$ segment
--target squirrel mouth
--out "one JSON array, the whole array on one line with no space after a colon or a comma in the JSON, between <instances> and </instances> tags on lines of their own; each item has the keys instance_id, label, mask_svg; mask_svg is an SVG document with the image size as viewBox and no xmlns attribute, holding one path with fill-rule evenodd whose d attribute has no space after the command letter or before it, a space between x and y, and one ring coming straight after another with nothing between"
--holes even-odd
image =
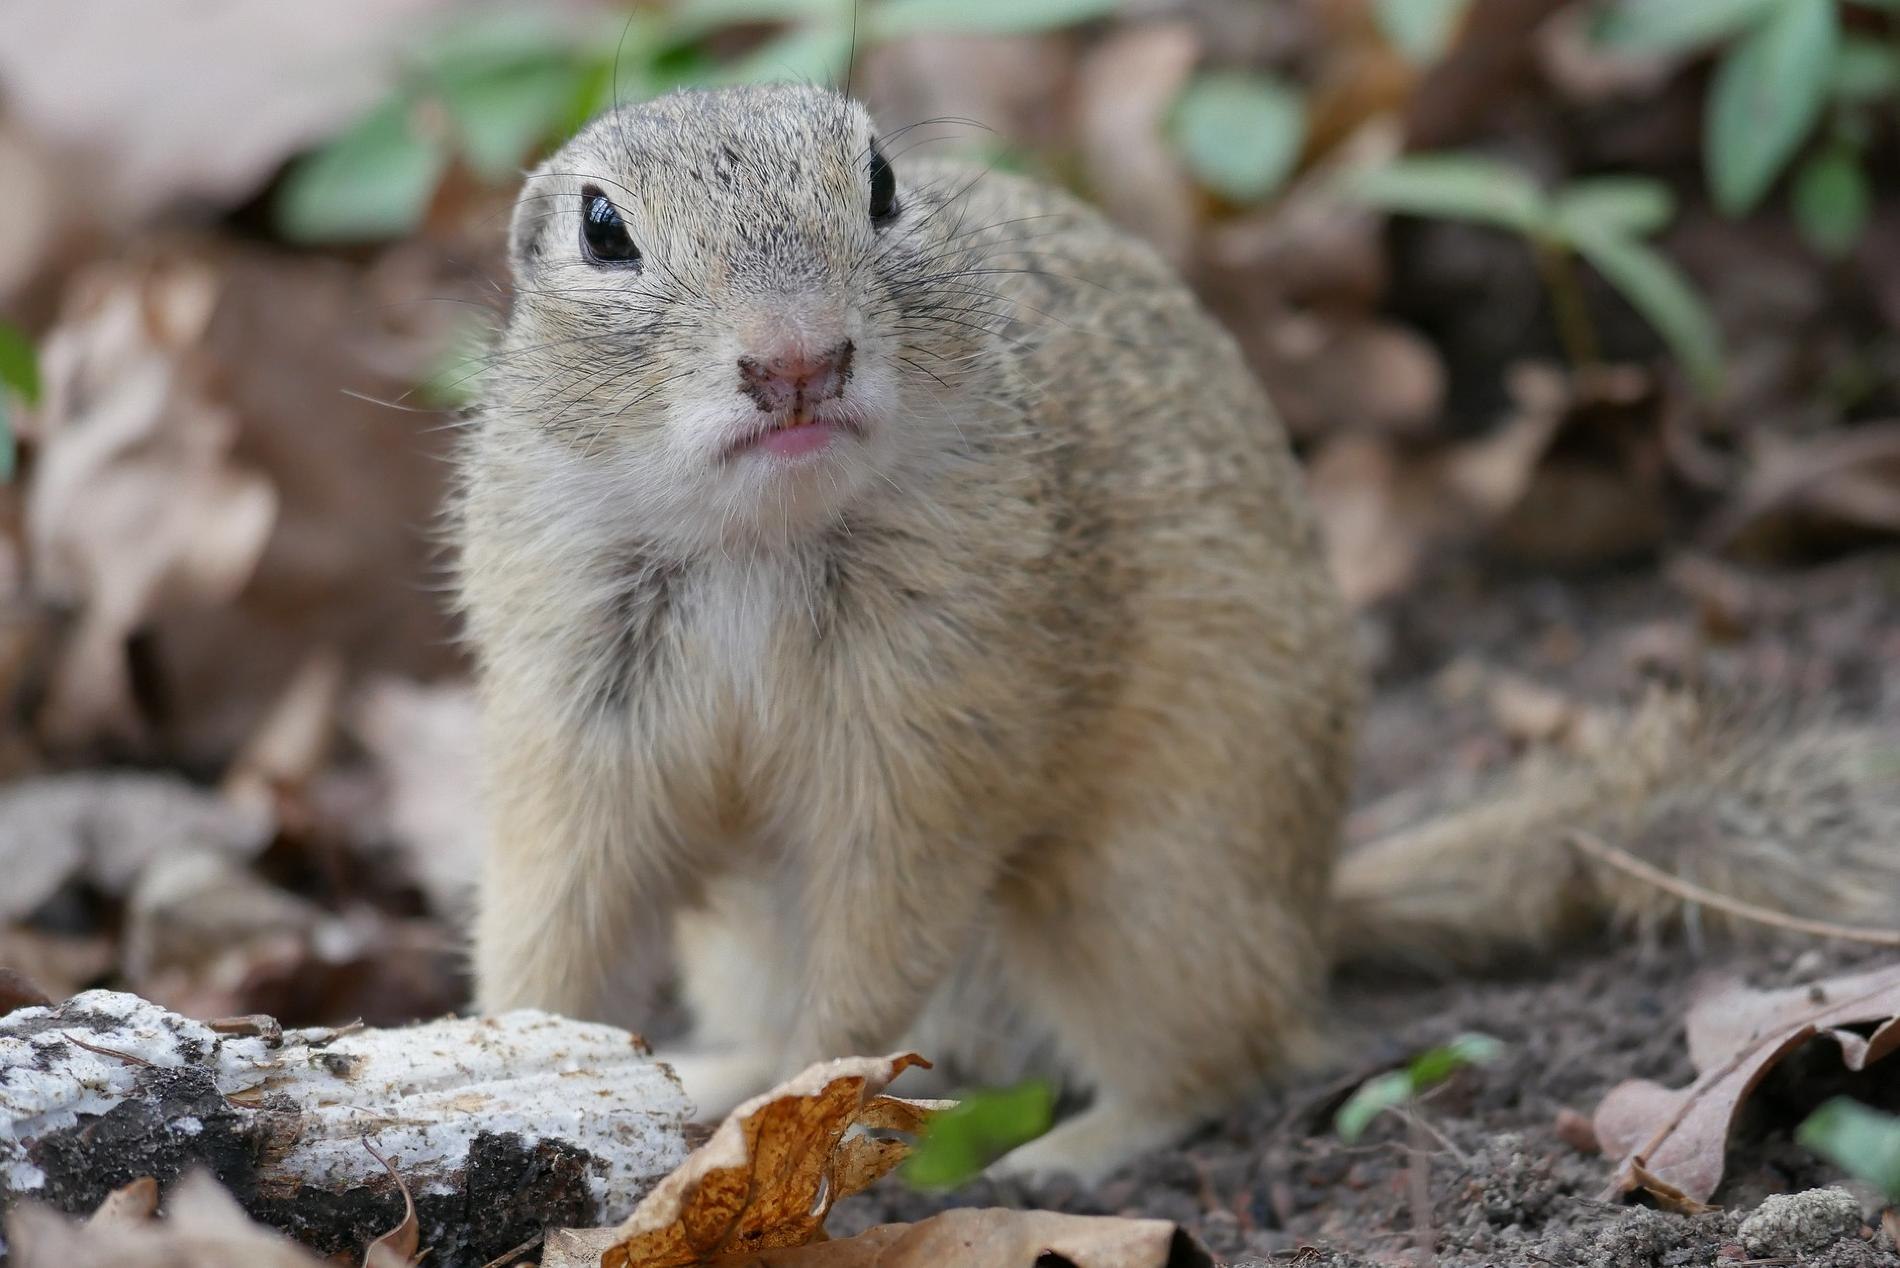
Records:
<instances>
[{"instance_id":1,"label":"squirrel mouth","mask_svg":"<svg viewBox=\"0 0 1900 1268\"><path fill-rule=\"evenodd\" d=\"M805 407L786 411L749 430L729 447L726 456L733 459L749 451L759 451L782 460L793 460L814 456L826 450L839 436L860 436L863 428L857 421L840 413L820 412Z\"/></svg>"}]
</instances>

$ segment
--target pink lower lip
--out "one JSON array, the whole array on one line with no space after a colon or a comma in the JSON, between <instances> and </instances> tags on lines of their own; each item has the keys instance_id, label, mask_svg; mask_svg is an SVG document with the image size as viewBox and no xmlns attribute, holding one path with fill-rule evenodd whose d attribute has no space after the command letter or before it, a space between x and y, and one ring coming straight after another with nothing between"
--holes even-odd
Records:
<instances>
[{"instance_id":1,"label":"pink lower lip","mask_svg":"<svg viewBox=\"0 0 1900 1268\"><path fill-rule=\"evenodd\" d=\"M818 452L831 443L835 432L832 426L823 422L812 422L776 428L758 437L754 444L764 451L781 458L798 458Z\"/></svg>"}]
</instances>

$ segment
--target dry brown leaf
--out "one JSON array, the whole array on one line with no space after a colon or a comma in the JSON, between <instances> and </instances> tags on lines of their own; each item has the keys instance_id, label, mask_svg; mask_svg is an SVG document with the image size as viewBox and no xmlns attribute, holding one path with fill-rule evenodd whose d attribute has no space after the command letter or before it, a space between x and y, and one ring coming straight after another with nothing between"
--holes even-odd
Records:
<instances>
[{"instance_id":1,"label":"dry brown leaf","mask_svg":"<svg viewBox=\"0 0 1900 1268\"><path fill-rule=\"evenodd\" d=\"M1075 65L1071 42L1064 34L950 34L941 32L874 43L865 49L853 76L860 96L879 105L879 116L900 121L939 120L951 125L908 133L892 159L918 143L930 146L924 153L941 152L947 147L929 137L948 139L951 148L1002 142L1034 152L1072 143L1065 124Z\"/></svg>"},{"instance_id":2,"label":"dry brown leaf","mask_svg":"<svg viewBox=\"0 0 1900 1268\"><path fill-rule=\"evenodd\" d=\"M10 966L0 966L0 1016L20 1008L46 1006L54 1003L50 995L30 976Z\"/></svg>"},{"instance_id":3,"label":"dry brown leaf","mask_svg":"<svg viewBox=\"0 0 1900 1268\"><path fill-rule=\"evenodd\" d=\"M79 618L37 721L48 738L70 746L103 737L138 738L144 729L132 696L127 640L166 606L214 605L231 599L251 575L276 517L277 495L271 483L231 459L238 420L209 396L195 352L217 303L218 281L208 268L185 259L134 266L121 263L97 266L71 287L63 316L41 345L44 403L22 423L37 452L26 494L26 538L39 599L79 609Z\"/></svg>"},{"instance_id":4,"label":"dry brown leaf","mask_svg":"<svg viewBox=\"0 0 1900 1268\"><path fill-rule=\"evenodd\" d=\"M878 1226L852 1238L721 1261L721 1268L937 1268L941 1265L967 1265L985 1268L1030 1268L1055 1262L1081 1268L1198 1268L1214 1261L1190 1236L1171 1221L1082 1216L1043 1211L965 1208L947 1211L917 1223Z\"/></svg>"},{"instance_id":5,"label":"dry brown leaf","mask_svg":"<svg viewBox=\"0 0 1900 1268\"><path fill-rule=\"evenodd\" d=\"M86 1222L88 1228L109 1225L136 1225L152 1218L158 1205L159 1187L155 1178L146 1175L108 1194Z\"/></svg>"},{"instance_id":6,"label":"dry brown leaf","mask_svg":"<svg viewBox=\"0 0 1900 1268\"><path fill-rule=\"evenodd\" d=\"M111 0L62 0L57 4L0 5L0 81L7 83L7 107L65 160L72 190L93 195L67 199L62 209L78 216L96 215L125 232L151 212L190 198L230 205L251 195L291 154L346 125L393 84L399 68L389 54L414 37L417 19L449 9L451 0L340 0L306 11L269 4L153 0L128 8Z\"/></svg>"},{"instance_id":7,"label":"dry brown leaf","mask_svg":"<svg viewBox=\"0 0 1900 1268\"><path fill-rule=\"evenodd\" d=\"M1513 740L1522 743L1548 743L1560 739L1580 723L1586 713L1583 703L1557 689L1513 673L1501 672L1492 678L1487 695L1487 706L1496 725Z\"/></svg>"},{"instance_id":8,"label":"dry brown leaf","mask_svg":"<svg viewBox=\"0 0 1900 1268\"><path fill-rule=\"evenodd\" d=\"M1201 43L1192 24L1174 22L1136 25L1114 33L1083 57L1078 75L1076 107L1079 145L1091 191L1111 218L1145 238L1177 266L1189 257L1199 214L1199 197L1165 132L1166 117L1200 57Z\"/></svg>"},{"instance_id":9,"label":"dry brown leaf","mask_svg":"<svg viewBox=\"0 0 1900 1268\"><path fill-rule=\"evenodd\" d=\"M1721 1182L1728 1133L1739 1108L1759 1081L1778 1061L1811 1038L1825 1034L1839 1046L1845 1067L1855 1071L1900 1049L1900 965L1783 991L1761 992L1730 982L1706 991L1691 1008L1688 1020L1691 1056L1700 1077L1686 1088L1670 1089L1646 1080L1630 1080L1611 1090L1596 1111L1593 1125L1607 1155L1621 1159L1612 1181L1611 1196L1643 1190L1673 1209L1692 1210L1708 1202ZM1846 1027L1875 1025L1872 1037L1862 1037Z\"/></svg>"},{"instance_id":10,"label":"dry brown leaf","mask_svg":"<svg viewBox=\"0 0 1900 1268\"><path fill-rule=\"evenodd\" d=\"M917 1124L915 1116L878 1095L905 1068L929 1065L913 1053L879 1058L850 1058L822 1063L734 1110L708 1140L646 1196L630 1217L614 1230L578 1230L549 1240L543 1266L597 1264L604 1268L679 1268L729 1256L803 1245L819 1237L832 1204L873 1182L901 1160L902 1152L856 1144L841 1151L840 1144L855 1125Z\"/></svg>"},{"instance_id":11,"label":"dry brown leaf","mask_svg":"<svg viewBox=\"0 0 1900 1268\"><path fill-rule=\"evenodd\" d=\"M473 687L462 681L426 685L402 678L377 676L356 692L345 711L345 727L372 760L383 794L384 832L401 854L401 866L427 895L432 912L453 917L469 910L479 863L484 821L480 799L468 796L478 770L478 707Z\"/></svg>"},{"instance_id":12,"label":"dry brown leaf","mask_svg":"<svg viewBox=\"0 0 1900 1268\"><path fill-rule=\"evenodd\" d=\"M1748 471L1733 504L1712 522L1705 536L1714 547L1762 549L1764 544L1800 534L1847 531L1900 534L1900 421L1841 430L1816 439L1795 442L1765 430L1758 434Z\"/></svg>"},{"instance_id":13,"label":"dry brown leaf","mask_svg":"<svg viewBox=\"0 0 1900 1268\"><path fill-rule=\"evenodd\" d=\"M320 1268L320 1261L271 1230L252 1222L227 1192L206 1172L192 1171L177 1182L166 1195L167 1219L156 1221L140 1217L146 1197L136 1183L111 1195L91 1220L81 1225L31 1201L17 1204L6 1216L7 1239L14 1268L125 1268L130 1265L176 1268Z\"/></svg>"},{"instance_id":14,"label":"dry brown leaf","mask_svg":"<svg viewBox=\"0 0 1900 1268\"><path fill-rule=\"evenodd\" d=\"M155 860L188 849L211 850L231 858L251 858L269 842L274 829L269 816L215 797L174 776L131 772L95 771L30 780L0 789L0 872L9 882L0 889L0 919L29 915L70 880L79 879L114 897L126 894Z\"/></svg>"},{"instance_id":15,"label":"dry brown leaf","mask_svg":"<svg viewBox=\"0 0 1900 1268\"><path fill-rule=\"evenodd\" d=\"M7 210L0 222L0 302L1 306L46 266L61 223L61 204L56 192L59 164L23 132L15 119L0 120L0 189L6 190Z\"/></svg>"},{"instance_id":16,"label":"dry brown leaf","mask_svg":"<svg viewBox=\"0 0 1900 1268\"><path fill-rule=\"evenodd\" d=\"M98 983L118 962L117 948L111 939L93 936L52 934L30 926L0 926L0 979L11 971L54 1001L60 1000ZM6 1004L7 992L0 988L0 1015L21 1003Z\"/></svg>"},{"instance_id":17,"label":"dry brown leaf","mask_svg":"<svg viewBox=\"0 0 1900 1268\"><path fill-rule=\"evenodd\" d=\"M227 771L222 786L223 794L235 801L254 803L274 810L281 790L303 788L317 773L328 754L337 721L345 674L343 659L333 648L323 647L312 651Z\"/></svg>"},{"instance_id":18,"label":"dry brown leaf","mask_svg":"<svg viewBox=\"0 0 1900 1268\"><path fill-rule=\"evenodd\" d=\"M1663 530L1663 471L1653 380L1644 371L1606 366L1587 374L1567 375L1552 366L1528 363L1514 367L1508 378L1516 411L1487 436L1449 445L1404 447L1375 437L1346 435L1321 446L1309 467L1309 476L1332 567L1350 602L1360 607L1404 590L1414 581L1424 561L1445 547L1478 541L1531 562L1577 564L1613 559L1655 542Z\"/></svg>"}]
</instances>

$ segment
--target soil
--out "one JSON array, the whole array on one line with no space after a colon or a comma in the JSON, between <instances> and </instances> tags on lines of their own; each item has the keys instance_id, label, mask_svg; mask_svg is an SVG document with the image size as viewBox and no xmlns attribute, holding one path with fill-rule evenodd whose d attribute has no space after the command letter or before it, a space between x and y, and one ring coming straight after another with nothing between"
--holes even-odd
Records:
<instances>
[{"instance_id":1,"label":"soil","mask_svg":"<svg viewBox=\"0 0 1900 1268\"><path fill-rule=\"evenodd\" d=\"M1877 1197L1792 1141L1792 1128L1821 1100L1844 1089L1864 1100L1900 1106L1900 1078L1878 1066L1849 1083L1800 1053L1758 1089L1733 1139L1718 1211L1691 1217L1604 1199L1612 1162L1576 1145L1575 1114L1586 1119L1612 1085L1635 1076L1677 1085L1692 1078L1681 1021L1697 983L1709 974L1737 974L1764 986L1811 980L1894 953L1766 935L1759 944L1700 953L1678 943L1636 943L1609 935L1556 961L1474 981L1342 980L1335 995L1338 1056L1327 1070L1270 1090L1175 1150L1151 1156L1098 1186L978 1181L950 1194L920 1194L892 1181L839 1207L829 1224L834 1236L959 1205L1030 1206L1175 1219L1227 1263L1418 1264L1426 1241L1439 1265L1824 1265L1842 1268L1900 1265L1900 1255L1881 1232ZM1509 670L1589 700L1633 681L1632 662L1670 659L1670 648L1700 645L1703 616L1682 594L1652 575L1577 582L1444 580L1401 609L1381 613L1372 632L1383 681L1366 734L1361 786L1366 798L1504 756L1479 694L1455 690L1464 665ZM1900 691L1883 671L1900 662L1900 571L1890 559L1870 558L1765 588L1787 600L1743 636L1694 657L1713 676L1763 682L1859 715L1900 719ZM1388 1114L1351 1147L1332 1132L1332 1113L1354 1086L1468 1030L1496 1036L1506 1047L1496 1064L1463 1071L1423 1099L1417 1129ZM1738 1225L1766 1197L1843 1184L1859 1202L1861 1220L1806 1242L1796 1235L1763 1253L1743 1247Z\"/></svg>"}]
</instances>

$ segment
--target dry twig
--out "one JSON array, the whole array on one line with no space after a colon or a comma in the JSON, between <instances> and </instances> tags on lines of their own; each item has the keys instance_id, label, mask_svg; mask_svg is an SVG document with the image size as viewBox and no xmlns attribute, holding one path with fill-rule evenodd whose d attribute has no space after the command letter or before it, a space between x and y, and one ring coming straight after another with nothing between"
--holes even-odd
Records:
<instances>
[{"instance_id":1,"label":"dry twig","mask_svg":"<svg viewBox=\"0 0 1900 1268\"><path fill-rule=\"evenodd\" d=\"M1678 897L1759 924L1822 937L1837 938L1883 947L1900 948L1900 932L1851 926L1802 918L1733 898L1674 876L1618 847L1582 831L1574 831L1567 838L1570 844L1596 861L1609 865Z\"/></svg>"}]
</instances>

